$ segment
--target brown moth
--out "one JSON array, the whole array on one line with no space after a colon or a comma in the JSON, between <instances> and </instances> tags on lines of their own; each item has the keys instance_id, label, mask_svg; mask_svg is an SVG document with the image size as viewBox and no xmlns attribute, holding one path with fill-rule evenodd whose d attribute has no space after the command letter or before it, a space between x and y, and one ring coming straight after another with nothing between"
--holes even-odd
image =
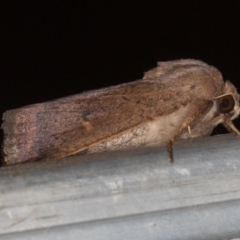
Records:
<instances>
[{"instance_id":1,"label":"brown moth","mask_svg":"<svg viewBox=\"0 0 240 240\"><path fill-rule=\"evenodd\" d=\"M43 159L51 159L60 158L81 152L92 153L118 149L165 144L169 152L171 161L173 162L172 145L177 139L184 139L208 136L216 125L221 123L230 131L240 136L240 132L236 129L231 120L235 119L240 114L239 95L235 87L228 81L224 82L221 73L215 68L197 60L175 60L177 61L159 62L157 67L145 73L143 79L132 82L98 90L86 92L68 97L48 102L31 105L5 112L3 116L3 129L5 136L3 148L4 161L7 165Z\"/></svg>"}]
</instances>

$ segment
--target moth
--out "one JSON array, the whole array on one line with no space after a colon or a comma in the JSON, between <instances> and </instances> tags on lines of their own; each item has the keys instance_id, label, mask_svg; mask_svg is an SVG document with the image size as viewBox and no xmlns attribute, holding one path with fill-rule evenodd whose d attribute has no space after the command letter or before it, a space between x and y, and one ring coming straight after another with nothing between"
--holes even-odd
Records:
<instances>
[{"instance_id":1,"label":"moth","mask_svg":"<svg viewBox=\"0 0 240 240\"><path fill-rule=\"evenodd\" d=\"M186 139L206 136L210 135L214 127L221 123L231 132L240 134L232 122L240 113L239 96L235 87L228 81L224 82L221 74L217 69L199 60L188 59L163 62L159 62L157 67L145 73L142 79L128 83L83 93L43 103L35 104L7 111L3 115L3 129L5 136L3 147L4 161L6 165L46 159L56 159L79 153L91 153L124 149L143 146L166 145L172 163L173 159L172 146L177 139Z\"/></svg>"}]
</instances>

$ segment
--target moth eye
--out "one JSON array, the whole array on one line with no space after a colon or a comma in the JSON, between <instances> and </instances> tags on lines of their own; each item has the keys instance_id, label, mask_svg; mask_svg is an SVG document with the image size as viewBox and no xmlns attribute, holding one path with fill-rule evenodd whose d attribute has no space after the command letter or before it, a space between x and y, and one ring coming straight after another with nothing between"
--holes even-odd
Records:
<instances>
[{"instance_id":1,"label":"moth eye","mask_svg":"<svg viewBox=\"0 0 240 240\"><path fill-rule=\"evenodd\" d=\"M228 95L223 97L222 97L220 101L219 109L221 113L227 113L231 112L234 108L235 104L235 101L232 95Z\"/></svg>"}]
</instances>

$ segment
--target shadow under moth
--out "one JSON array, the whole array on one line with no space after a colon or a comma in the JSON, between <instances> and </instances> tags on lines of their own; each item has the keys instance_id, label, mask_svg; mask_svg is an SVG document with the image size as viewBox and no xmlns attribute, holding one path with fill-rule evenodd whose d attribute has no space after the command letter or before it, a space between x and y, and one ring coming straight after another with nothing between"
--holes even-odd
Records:
<instances>
[{"instance_id":1,"label":"shadow under moth","mask_svg":"<svg viewBox=\"0 0 240 240\"><path fill-rule=\"evenodd\" d=\"M56 159L82 152L89 153L123 149L143 146L166 145L169 153L171 162L173 162L172 144L179 139L186 139L206 136L210 135L214 127L221 123L230 131L240 135L240 133L231 122L240 114L239 95L235 87L228 81L224 82L221 73L215 68L201 61L188 59L164 62L159 62L157 67L145 73L142 79L136 81L98 90L91 91L43 103L35 104L7 111L3 115L3 129L5 137L3 147L4 161L6 165L46 159Z\"/></svg>"}]
</instances>

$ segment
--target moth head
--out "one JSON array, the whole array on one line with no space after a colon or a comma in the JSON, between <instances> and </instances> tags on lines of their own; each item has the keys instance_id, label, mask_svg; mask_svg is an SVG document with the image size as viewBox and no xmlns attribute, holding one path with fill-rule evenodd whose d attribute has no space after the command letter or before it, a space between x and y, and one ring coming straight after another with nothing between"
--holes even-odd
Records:
<instances>
[{"instance_id":1,"label":"moth head","mask_svg":"<svg viewBox=\"0 0 240 240\"><path fill-rule=\"evenodd\" d=\"M221 95L213 99L218 100L219 113L225 114L231 118L232 120L238 117L240 113L240 106L239 100L240 102L240 97L236 89L231 82L227 81L226 82L224 88L224 94Z\"/></svg>"}]
</instances>

